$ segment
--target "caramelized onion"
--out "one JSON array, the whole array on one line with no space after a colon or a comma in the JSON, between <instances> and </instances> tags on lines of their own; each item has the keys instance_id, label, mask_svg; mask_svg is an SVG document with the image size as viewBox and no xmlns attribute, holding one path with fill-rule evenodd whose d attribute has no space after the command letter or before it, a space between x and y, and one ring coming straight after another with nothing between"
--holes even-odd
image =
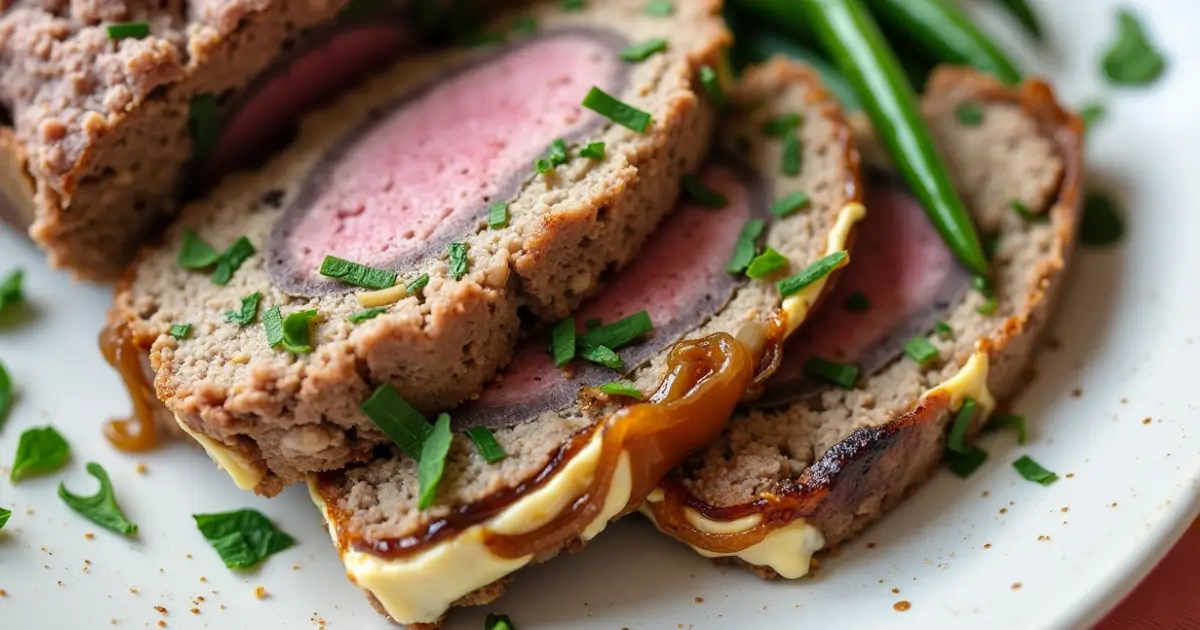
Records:
<instances>
[{"instance_id":1,"label":"caramelized onion","mask_svg":"<svg viewBox=\"0 0 1200 630\"><path fill-rule=\"evenodd\" d=\"M103 431L106 438L116 449L127 452L142 452L157 448L163 441L156 424L155 410L160 404L155 395L147 370L145 353L138 348L128 327L121 322L109 322L99 336L100 349L108 362L120 375L129 393L133 406L133 414L130 418L108 420L105 424Z\"/></svg>"}]
</instances>

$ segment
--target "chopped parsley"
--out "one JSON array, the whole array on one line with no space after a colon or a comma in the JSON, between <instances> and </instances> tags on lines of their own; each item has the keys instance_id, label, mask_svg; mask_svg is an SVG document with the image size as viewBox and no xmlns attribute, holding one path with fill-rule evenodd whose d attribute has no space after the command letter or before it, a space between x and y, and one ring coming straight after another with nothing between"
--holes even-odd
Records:
<instances>
[{"instance_id":1,"label":"chopped parsley","mask_svg":"<svg viewBox=\"0 0 1200 630\"><path fill-rule=\"evenodd\" d=\"M998 301L996 297L994 288L989 280L981 276L975 276L972 280L972 286L977 291L986 299L984 304L975 309L977 313L985 315L991 315L996 312L998 305Z\"/></svg>"},{"instance_id":2,"label":"chopped parsley","mask_svg":"<svg viewBox=\"0 0 1200 630\"><path fill-rule=\"evenodd\" d=\"M1038 483L1045 486L1051 485L1058 480L1058 475L1055 473L1046 469L1028 456L1022 456L1011 464L1024 479Z\"/></svg>"},{"instance_id":3,"label":"chopped parsley","mask_svg":"<svg viewBox=\"0 0 1200 630\"><path fill-rule=\"evenodd\" d=\"M946 455L949 463L949 467L952 473L961 478L967 478L972 474L985 462L988 457L988 453L975 446L970 446L964 453L958 453L947 451Z\"/></svg>"},{"instance_id":4,"label":"chopped parsley","mask_svg":"<svg viewBox=\"0 0 1200 630\"><path fill-rule=\"evenodd\" d=\"M405 400L393 386L385 384L378 387L367 400L359 406L372 422L407 455L416 460L420 459L424 442L433 429L425 417Z\"/></svg>"},{"instance_id":5,"label":"chopped parsley","mask_svg":"<svg viewBox=\"0 0 1200 630\"><path fill-rule=\"evenodd\" d=\"M939 321L935 323L935 331L940 339L945 340L954 339L954 332L952 327L945 321Z\"/></svg>"},{"instance_id":6,"label":"chopped parsley","mask_svg":"<svg viewBox=\"0 0 1200 630\"><path fill-rule=\"evenodd\" d=\"M796 135L792 134L785 137L781 163L781 169L784 175L794 176L799 174L801 165L801 144L799 139Z\"/></svg>"},{"instance_id":7,"label":"chopped parsley","mask_svg":"<svg viewBox=\"0 0 1200 630\"><path fill-rule=\"evenodd\" d=\"M979 404L973 399L968 397L963 400L962 405L956 415L951 427L946 447L952 452L962 454L967 452L968 446L965 441L966 435Z\"/></svg>"},{"instance_id":8,"label":"chopped parsley","mask_svg":"<svg viewBox=\"0 0 1200 630\"><path fill-rule=\"evenodd\" d=\"M643 399L643 394L634 383L628 380L617 380L597 386L599 390L607 394L630 397L640 401Z\"/></svg>"},{"instance_id":9,"label":"chopped parsley","mask_svg":"<svg viewBox=\"0 0 1200 630\"><path fill-rule=\"evenodd\" d=\"M465 243L459 242L452 242L448 245L449 267L450 275L455 280L461 280L466 274L468 270L468 266L467 247Z\"/></svg>"},{"instance_id":10,"label":"chopped parsley","mask_svg":"<svg viewBox=\"0 0 1200 630\"><path fill-rule=\"evenodd\" d=\"M560 4L564 10L571 11L578 11L586 8L586 0L560 0Z\"/></svg>"},{"instance_id":11,"label":"chopped parsley","mask_svg":"<svg viewBox=\"0 0 1200 630\"><path fill-rule=\"evenodd\" d=\"M150 28L147 22L135 22L111 24L106 27L106 33L109 40L119 40L128 38L137 39L144 38L150 34Z\"/></svg>"},{"instance_id":12,"label":"chopped parsley","mask_svg":"<svg viewBox=\"0 0 1200 630\"><path fill-rule=\"evenodd\" d=\"M559 138L553 140L548 148L545 160L539 160L539 162L545 162L548 166L550 170L556 167L567 163L569 159L569 150L564 140ZM537 166L539 172L548 172L542 170L542 166Z\"/></svg>"},{"instance_id":13,"label":"chopped parsley","mask_svg":"<svg viewBox=\"0 0 1200 630\"><path fill-rule=\"evenodd\" d=\"M725 92L721 84L720 78L714 69L711 66L705 65L699 69L699 77L701 84L713 105L719 109L723 109L727 101Z\"/></svg>"},{"instance_id":14,"label":"chopped parsley","mask_svg":"<svg viewBox=\"0 0 1200 630\"><path fill-rule=\"evenodd\" d=\"M646 14L662 17L668 17L674 14L676 8L674 3L669 0L650 0L644 5L643 9Z\"/></svg>"},{"instance_id":15,"label":"chopped parsley","mask_svg":"<svg viewBox=\"0 0 1200 630\"><path fill-rule=\"evenodd\" d=\"M189 337L192 329L192 324L188 323L175 323L170 326L168 334L172 337L178 340L183 340Z\"/></svg>"},{"instance_id":16,"label":"chopped parsley","mask_svg":"<svg viewBox=\"0 0 1200 630\"><path fill-rule=\"evenodd\" d=\"M693 174L686 174L682 180L682 185L687 197L692 201L700 205L708 208L717 209L724 208L728 202L726 196L717 191L706 187L699 177Z\"/></svg>"},{"instance_id":17,"label":"chopped parsley","mask_svg":"<svg viewBox=\"0 0 1200 630\"><path fill-rule=\"evenodd\" d=\"M940 353L936 346L935 346L924 337L915 337L904 343L904 352L917 363L922 367L928 367L937 361L940 357Z\"/></svg>"},{"instance_id":18,"label":"chopped parsley","mask_svg":"<svg viewBox=\"0 0 1200 630\"><path fill-rule=\"evenodd\" d=\"M1010 201L1010 208L1023 219L1030 222L1045 222L1049 220L1048 214L1034 212L1028 205L1016 199Z\"/></svg>"},{"instance_id":19,"label":"chopped parsley","mask_svg":"<svg viewBox=\"0 0 1200 630\"><path fill-rule=\"evenodd\" d=\"M956 118L960 124L966 127L978 127L984 122L984 110L980 104L970 101L964 101L956 106L955 111Z\"/></svg>"},{"instance_id":20,"label":"chopped parsley","mask_svg":"<svg viewBox=\"0 0 1200 630\"><path fill-rule=\"evenodd\" d=\"M575 321L573 317L568 317L556 324L551 330L551 352L556 367L561 367L573 359L576 353Z\"/></svg>"},{"instance_id":21,"label":"chopped parsley","mask_svg":"<svg viewBox=\"0 0 1200 630\"><path fill-rule=\"evenodd\" d=\"M1080 239L1083 244L1089 246L1101 247L1110 246L1120 241L1124 233L1124 220L1116 202L1101 193L1089 192L1085 198L1080 233Z\"/></svg>"},{"instance_id":22,"label":"chopped parsley","mask_svg":"<svg viewBox=\"0 0 1200 630\"><path fill-rule=\"evenodd\" d=\"M500 615L488 613L485 619L485 630L516 630L515 626L507 615Z\"/></svg>"},{"instance_id":23,"label":"chopped parsley","mask_svg":"<svg viewBox=\"0 0 1200 630\"><path fill-rule=\"evenodd\" d=\"M578 345L585 349L589 348L604 347L610 350L618 349L653 330L653 326L648 312L643 310L615 322L586 332L578 338Z\"/></svg>"},{"instance_id":24,"label":"chopped parsley","mask_svg":"<svg viewBox=\"0 0 1200 630\"><path fill-rule=\"evenodd\" d=\"M777 287L782 297L787 297L797 293L828 275L848 262L849 256L846 251L838 251L821 258L796 274L777 283Z\"/></svg>"},{"instance_id":25,"label":"chopped parsley","mask_svg":"<svg viewBox=\"0 0 1200 630\"><path fill-rule=\"evenodd\" d=\"M790 134L800 126L802 119L798 113L787 113L772 119L763 124L762 130L764 134L779 137L784 137Z\"/></svg>"},{"instance_id":26,"label":"chopped parsley","mask_svg":"<svg viewBox=\"0 0 1200 630\"><path fill-rule=\"evenodd\" d=\"M505 459L507 455L495 437L492 431L485 427L479 426L467 428L466 434L472 441L486 462L490 464L496 463Z\"/></svg>"},{"instance_id":27,"label":"chopped parsley","mask_svg":"<svg viewBox=\"0 0 1200 630\"><path fill-rule=\"evenodd\" d=\"M51 426L29 428L20 435L17 451L10 473L10 480L13 484L30 477L53 472L66 463L69 455L69 446L63 437Z\"/></svg>"},{"instance_id":28,"label":"chopped parsley","mask_svg":"<svg viewBox=\"0 0 1200 630\"><path fill-rule=\"evenodd\" d=\"M418 484L419 490L418 509L423 510L432 505L436 497L437 488L444 474L445 460L450 448L452 440L452 434L450 428L450 415L441 412L437 417L432 430L427 436L423 443L418 461Z\"/></svg>"},{"instance_id":29,"label":"chopped parsley","mask_svg":"<svg viewBox=\"0 0 1200 630\"><path fill-rule=\"evenodd\" d=\"M994 295L986 299L984 303L975 309L977 313L984 315L992 315L997 311L998 305L998 300Z\"/></svg>"},{"instance_id":30,"label":"chopped parsley","mask_svg":"<svg viewBox=\"0 0 1200 630\"><path fill-rule=\"evenodd\" d=\"M1084 105L1080 110L1079 114L1085 126L1085 130L1090 131L1098 122L1104 118L1107 112L1106 106L1101 103L1093 102Z\"/></svg>"},{"instance_id":31,"label":"chopped parsley","mask_svg":"<svg viewBox=\"0 0 1200 630\"><path fill-rule=\"evenodd\" d=\"M323 260L319 271L321 275L350 285L373 290L381 290L389 288L396 284L397 274L393 271L375 268L333 256L327 255Z\"/></svg>"},{"instance_id":32,"label":"chopped parsley","mask_svg":"<svg viewBox=\"0 0 1200 630\"><path fill-rule=\"evenodd\" d=\"M727 268L727 272L736 274L745 271L755 257L756 247L756 242L763 232L765 225L765 221L761 219L749 219L744 224L738 238L733 255Z\"/></svg>"},{"instance_id":33,"label":"chopped parsley","mask_svg":"<svg viewBox=\"0 0 1200 630\"><path fill-rule=\"evenodd\" d=\"M230 323L235 323L241 326L246 326L252 324L257 315L262 295L261 292L255 292L242 297L240 307L238 311L230 310L224 312L224 321Z\"/></svg>"},{"instance_id":34,"label":"chopped parsley","mask_svg":"<svg viewBox=\"0 0 1200 630\"><path fill-rule=\"evenodd\" d=\"M89 462L86 466L86 471L99 482L100 487L96 494L84 497L73 494L61 482L58 488L58 495L70 509L92 522L113 532L127 536L137 535L138 527L125 517L117 503L109 476L102 466L94 462Z\"/></svg>"},{"instance_id":35,"label":"chopped parsley","mask_svg":"<svg viewBox=\"0 0 1200 630\"><path fill-rule=\"evenodd\" d=\"M406 292L407 295L413 295L428 285L431 277L427 274L422 274L407 285Z\"/></svg>"},{"instance_id":36,"label":"chopped parsley","mask_svg":"<svg viewBox=\"0 0 1200 630\"><path fill-rule=\"evenodd\" d=\"M11 379L3 363L0 361L0 428L2 428L6 421L12 406L13 398L13 389Z\"/></svg>"},{"instance_id":37,"label":"chopped parsley","mask_svg":"<svg viewBox=\"0 0 1200 630\"><path fill-rule=\"evenodd\" d=\"M624 366L622 359L611 348L601 345L599 346L587 346L581 349L579 356L588 361L599 364L614 370L622 370Z\"/></svg>"},{"instance_id":38,"label":"chopped parsley","mask_svg":"<svg viewBox=\"0 0 1200 630\"><path fill-rule=\"evenodd\" d=\"M282 322L282 345L284 350L293 354L300 354L311 353L313 349L311 342L311 323L318 314L317 309L308 309L290 313Z\"/></svg>"},{"instance_id":39,"label":"chopped parsley","mask_svg":"<svg viewBox=\"0 0 1200 630\"><path fill-rule=\"evenodd\" d=\"M870 302L866 295L861 291L856 291L845 299L844 308L851 312L859 313L866 312L870 307Z\"/></svg>"},{"instance_id":40,"label":"chopped parsley","mask_svg":"<svg viewBox=\"0 0 1200 630\"><path fill-rule=\"evenodd\" d=\"M803 207L810 202L810 198L804 191L796 191L776 201L770 206L769 211L775 216L781 218L785 218Z\"/></svg>"},{"instance_id":41,"label":"chopped parsley","mask_svg":"<svg viewBox=\"0 0 1200 630\"><path fill-rule=\"evenodd\" d=\"M751 278L761 278L767 276L788 264L788 258L780 253L776 250L768 246L764 251L753 259L746 272L746 275Z\"/></svg>"},{"instance_id":42,"label":"chopped parsley","mask_svg":"<svg viewBox=\"0 0 1200 630\"><path fill-rule=\"evenodd\" d=\"M221 254L211 280L218 285L227 285L235 271L249 258L256 253L255 248L247 238L243 236L234 242L226 251Z\"/></svg>"},{"instance_id":43,"label":"chopped parsley","mask_svg":"<svg viewBox=\"0 0 1200 630\"><path fill-rule=\"evenodd\" d=\"M0 508L0 529L2 529L8 521L11 515L11 511L4 508Z\"/></svg>"},{"instance_id":44,"label":"chopped parsley","mask_svg":"<svg viewBox=\"0 0 1200 630\"><path fill-rule=\"evenodd\" d=\"M813 376L847 389L853 389L858 379L860 369L854 365L835 362L813 355L807 359L803 367L804 371Z\"/></svg>"},{"instance_id":45,"label":"chopped parsley","mask_svg":"<svg viewBox=\"0 0 1200 630\"><path fill-rule=\"evenodd\" d=\"M185 230L183 237L183 243L177 257L177 264L183 268L193 270L205 269L216 263L221 255L203 240L192 230Z\"/></svg>"},{"instance_id":46,"label":"chopped parsley","mask_svg":"<svg viewBox=\"0 0 1200 630\"><path fill-rule=\"evenodd\" d=\"M349 322L356 324L372 319L387 311L387 307L382 306L364 309L356 312L347 317Z\"/></svg>"},{"instance_id":47,"label":"chopped parsley","mask_svg":"<svg viewBox=\"0 0 1200 630\"><path fill-rule=\"evenodd\" d=\"M595 160L603 160L605 157L605 142L591 142L581 149L580 150L580 156L583 157Z\"/></svg>"},{"instance_id":48,"label":"chopped parsley","mask_svg":"<svg viewBox=\"0 0 1200 630\"><path fill-rule=\"evenodd\" d=\"M592 87L582 102L583 106L596 112L614 122L631 130L641 133L647 129L651 123L651 115L646 112L626 104L596 87Z\"/></svg>"},{"instance_id":49,"label":"chopped parsley","mask_svg":"<svg viewBox=\"0 0 1200 630\"><path fill-rule=\"evenodd\" d=\"M1017 432L1017 441L1019 445L1025 445L1027 438L1027 427L1025 417L1018 414L1005 413L994 415L987 423L984 428L985 431L989 432L1002 430L1009 427L1014 427Z\"/></svg>"},{"instance_id":50,"label":"chopped parsley","mask_svg":"<svg viewBox=\"0 0 1200 630\"><path fill-rule=\"evenodd\" d=\"M273 348L279 346L283 341L283 321L279 306L274 306L263 313L262 322L266 334L268 346Z\"/></svg>"},{"instance_id":51,"label":"chopped parsley","mask_svg":"<svg viewBox=\"0 0 1200 630\"><path fill-rule=\"evenodd\" d=\"M280 530L265 516L255 510L243 509L229 512L192 515L200 532L213 547L228 568L249 569L259 564L268 557L294 545L295 541L291 536Z\"/></svg>"},{"instance_id":52,"label":"chopped parsley","mask_svg":"<svg viewBox=\"0 0 1200 630\"><path fill-rule=\"evenodd\" d=\"M23 276L23 270L19 269L15 269L7 273L2 280L0 278L0 315L9 307L25 300L22 288Z\"/></svg>"},{"instance_id":53,"label":"chopped parsley","mask_svg":"<svg viewBox=\"0 0 1200 630\"><path fill-rule=\"evenodd\" d=\"M537 158L534 163L534 170L540 174L547 174L553 171L553 166L548 158Z\"/></svg>"},{"instance_id":54,"label":"chopped parsley","mask_svg":"<svg viewBox=\"0 0 1200 630\"><path fill-rule=\"evenodd\" d=\"M1117 13L1118 29L1117 39L1111 45L1102 60L1102 72L1112 84L1124 86L1143 86L1153 83L1162 74L1166 67L1166 60L1149 39L1137 17L1129 10L1122 10Z\"/></svg>"},{"instance_id":55,"label":"chopped parsley","mask_svg":"<svg viewBox=\"0 0 1200 630\"><path fill-rule=\"evenodd\" d=\"M654 38L642 42L633 44L622 49L619 54L621 60L631 62L640 62L659 52L666 50L668 46L667 40L660 38Z\"/></svg>"},{"instance_id":56,"label":"chopped parsley","mask_svg":"<svg viewBox=\"0 0 1200 630\"><path fill-rule=\"evenodd\" d=\"M219 136L218 109L216 99L212 94L205 94L195 97L190 101L189 112L189 129L193 145L193 150L196 155L203 156L208 154L216 147Z\"/></svg>"},{"instance_id":57,"label":"chopped parsley","mask_svg":"<svg viewBox=\"0 0 1200 630\"><path fill-rule=\"evenodd\" d=\"M489 229L501 229L508 226L509 222L509 207L507 203L503 202L496 202L489 205L488 222Z\"/></svg>"}]
</instances>

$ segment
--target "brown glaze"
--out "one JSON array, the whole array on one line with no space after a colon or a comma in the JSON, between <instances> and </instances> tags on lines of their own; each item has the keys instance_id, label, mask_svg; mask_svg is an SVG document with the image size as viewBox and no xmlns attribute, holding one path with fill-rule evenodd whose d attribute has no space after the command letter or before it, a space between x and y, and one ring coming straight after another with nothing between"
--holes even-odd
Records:
<instances>
[{"instance_id":1,"label":"brown glaze","mask_svg":"<svg viewBox=\"0 0 1200 630\"><path fill-rule=\"evenodd\" d=\"M155 395L149 371L147 353L139 348L134 339L134 335L123 322L110 321L102 331L99 340L100 349L108 362L120 375L129 393L133 406L132 417L110 420L105 423L103 432L106 438L116 449L127 452L144 452L155 448L162 443L163 437L156 424L155 409L161 405Z\"/></svg>"},{"instance_id":2,"label":"brown glaze","mask_svg":"<svg viewBox=\"0 0 1200 630\"><path fill-rule=\"evenodd\" d=\"M860 428L830 449L797 478L747 504L718 508L689 495L677 476L663 480L664 501L648 504L660 529L693 546L717 553L734 553L761 541L769 532L802 517L822 531L828 547L841 543L900 502L913 488L938 469L951 412L948 394L936 393L922 398L912 410L882 425ZM1039 123L1041 133L1057 142L1066 167L1057 197L1050 212L1062 258L1041 266L1037 280L1029 285L1024 311L1008 319L994 337L981 340L981 349L987 351L991 362L987 387L999 399L1008 398L1019 384L1022 364L1034 347L1062 284L1062 270L1074 247L1075 226L1081 202L1083 125L1079 118L1061 108L1048 85L1034 79L1012 89L968 69L942 68L931 79L928 91L939 92L955 86L968 86L977 100L1017 104ZM759 525L742 532L728 535L712 534L695 529L683 516L687 507L714 521L731 521L758 513L763 517ZM774 576L769 569L758 567L761 575Z\"/></svg>"}]
</instances>

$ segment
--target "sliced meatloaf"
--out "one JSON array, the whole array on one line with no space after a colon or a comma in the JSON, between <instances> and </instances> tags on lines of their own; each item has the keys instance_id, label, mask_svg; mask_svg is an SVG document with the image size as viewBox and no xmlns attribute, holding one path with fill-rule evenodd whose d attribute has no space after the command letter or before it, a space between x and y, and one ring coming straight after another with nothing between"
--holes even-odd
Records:
<instances>
[{"instance_id":1,"label":"sliced meatloaf","mask_svg":"<svg viewBox=\"0 0 1200 630\"><path fill-rule=\"evenodd\" d=\"M294 114L418 41L411 1L284 2L272 0L198 0L191 2L150 3L127 0L17 0L3 3L0 18L0 123L14 142L26 159L19 162L0 158L0 217L25 230L47 251L51 264L92 280L115 280L141 244L174 213L187 173L209 175L244 161L245 154L294 121ZM26 178L32 186L13 185Z\"/></svg>"},{"instance_id":2,"label":"sliced meatloaf","mask_svg":"<svg viewBox=\"0 0 1200 630\"><path fill-rule=\"evenodd\" d=\"M501 18L499 24L536 24L538 28L505 44L458 49L401 62L334 106L305 120L296 143L256 173L231 176L207 198L186 208L180 221L132 267L109 316L115 335L150 356L157 396L184 426L224 459L241 461L240 484L269 495L309 473L337 469L366 458L386 437L358 408L375 386L388 383L420 411L446 410L473 396L512 357L523 312L540 319L560 319L591 293L606 270L623 266L673 206L682 174L699 166L715 126L715 109L700 89L699 70L716 67L729 37L708 0L680 3L671 16L649 14L634 0L569 11L550 1ZM644 125L623 126L580 106L588 94L597 89L621 101L620 107L650 116ZM622 49L655 37L667 41L666 49L636 64L621 60ZM372 268L370 278L321 274L328 255ZM311 322L298 321L301 343L281 342L280 320L312 310ZM214 265L197 271L180 265L202 243L215 247ZM191 324L188 335L170 335L174 324Z\"/></svg>"},{"instance_id":3,"label":"sliced meatloaf","mask_svg":"<svg viewBox=\"0 0 1200 630\"><path fill-rule=\"evenodd\" d=\"M994 244L992 286L977 290L902 185L886 174L874 177L869 186L870 217L862 224L855 259L824 307L784 351L785 359L756 408L740 411L720 438L676 469L642 507L661 530L711 557L735 557L765 577L805 575L814 551L839 544L888 511L937 468L949 443L961 451L966 443L948 442L948 427L953 421L964 438L976 432L999 401L1012 396L1058 295L1072 251L1081 190L1081 122L1059 107L1047 85L1034 80L1012 89L966 69L940 69L932 78L922 105L936 141L977 224ZM823 360L860 368L838 387L816 378ZM867 131L860 138L865 156L881 156ZM979 107L981 121L958 112ZM906 354L904 343L917 338Z\"/></svg>"},{"instance_id":4,"label":"sliced meatloaf","mask_svg":"<svg viewBox=\"0 0 1200 630\"><path fill-rule=\"evenodd\" d=\"M528 563L542 561L598 535L609 521L635 508L664 472L717 435L740 397L752 395L778 358L778 345L833 283L831 267L813 277L811 284L784 299L775 283L813 268L818 261L844 257L863 209L859 202L858 156L840 111L809 70L781 61L750 71L733 94L721 137L723 146L688 183L689 197L651 240L644 253L618 274L564 326L584 358L590 343L638 317L648 317L654 330L617 349L620 363L606 368L577 359L557 370L542 334L532 338L478 400L450 413L453 427L476 432L487 426L507 456L493 464L462 433L454 433L433 504L420 510L417 462L394 448L369 463L311 478L310 491L324 513L349 575L384 615L415 627L435 627L450 606L484 604L499 596L510 574ZM757 247L781 266L767 274L758 261L752 280L742 273ZM753 238L754 225L763 228L760 239Z\"/></svg>"}]
</instances>

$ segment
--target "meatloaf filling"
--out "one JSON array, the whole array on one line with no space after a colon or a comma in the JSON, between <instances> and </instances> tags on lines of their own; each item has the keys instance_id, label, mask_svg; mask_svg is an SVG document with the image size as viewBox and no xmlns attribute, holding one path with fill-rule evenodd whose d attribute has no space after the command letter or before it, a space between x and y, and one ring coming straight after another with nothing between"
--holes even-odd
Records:
<instances>
[{"instance_id":1,"label":"meatloaf filling","mask_svg":"<svg viewBox=\"0 0 1200 630\"><path fill-rule=\"evenodd\" d=\"M655 327L650 335L619 349L623 367L616 370L574 361L558 371L547 354L545 336L535 336L477 401L450 413L455 428L490 426L507 457L489 464L465 435L455 434L433 505L420 510L417 462L394 449L368 463L310 479L310 491L324 513L351 580L366 590L381 612L404 624L437 625L449 606L487 603L500 594L505 577L528 563L541 561L598 535L610 520L633 510L671 467L716 436L739 400L756 392L758 382L775 368L778 345L834 283L830 272L783 300L775 282L847 250L863 211L858 201L858 158L839 110L809 71L778 61L750 72L733 94L721 144L736 158L715 158L688 185L703 202L685 202L638 259L616 275L575 316L576 331L584 340L588 331L644 310ZM764 221L763 243L784 259L778 271L747 280L728 268L744 227L751 219ZM792 140L799 140L803 168L793 171L783 166ZM595 386L620 379L632 394L609 394ZM800 120L775 136L760 131L776 120ZM799 198L806 193L808 203L781 203Z\"/></svg>"},{"instance_id":2,"label":"meatloaf filling","mask_svg":"<svg viewBox=\"0 0 1200 630\"><path fill-rule=\"evenodd\" d=\"M764 576L799 577L807 573L813 552L840 543L882 515L936 469L946 447L946 427L970 399L978 409L963 421L968 437L978 430L999 400L1012 396L1054 302L1073 246L1081 183L1081 122L1058 107L1047 85L1032 80L1012 90L968 70L942 69L932 78L923 106L936 141L978 226L994 240L992 293L966 289L962 271L953 270L952 257L923 220L920 206L891 180L880 180L869 195L871 215L864 227L861 246L877 248L852 262L842 281L843 300L829 300L822 315L785 352L785 363L768 389L770 403L797 402L738 412L720 439L685 462L652 494L643 509L661 529L709 557L735 557ZM856 383L816 386L802 374L813 355L863 368ZM983 121L974 127L960 121L954 110L966 102L982 106ZM936 352L919 360L902 349L913 333ZM860 291L865 296L866 312L847 311L845 298ZM866 156L880 155L869 132L859 136Z\"/></svg>"}]
</instances>

